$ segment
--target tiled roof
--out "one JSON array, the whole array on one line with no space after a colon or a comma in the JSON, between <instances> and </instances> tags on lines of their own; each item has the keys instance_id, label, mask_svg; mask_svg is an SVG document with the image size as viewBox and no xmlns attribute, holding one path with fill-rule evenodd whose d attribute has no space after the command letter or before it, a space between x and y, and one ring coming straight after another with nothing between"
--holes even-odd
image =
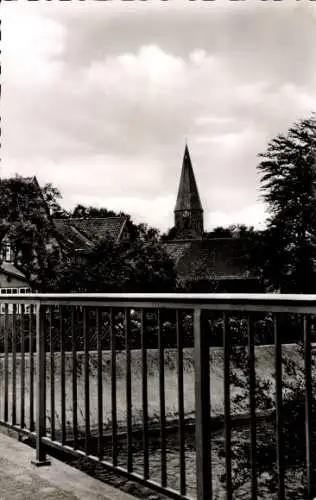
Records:
<instances>
[{"instance_id":1,"label":"tiled roof","mask_svg":"<svg viewBox=\"0 0 316 500\"><path fill-rule=\"evenodd\" d=\"M210 240L180 241L173 241L165 244L165 248L170 257L174 260L175 264L180 280L189 280L212 279L218 280L229 279L243 279L251 277L245 265L242 261L242 248L239 240L231 238L215 239Z\"/></svg>"},{"instance_id":2,"label":"tiled roof","mask_svg":"<svg viewBox=\"0 0 316 500\"><path fill-rule=\"evenodd\" d=\"M54 219L54 224L59 237L61 238L66 245L76 249L85 249L91 246L90 241L73 226L70 219Z\"/></svg>"},{"instance_id":3,"label":"tiled roof","mask_svg":"<svg viewBox=\"0 0 316 500\"><path fill-rule=\"evenodd\" d=\"M34 176L30 177L23 177L21 178L24 182L29 183L35 183L33 184L38 185L38 182L36 177Z\"/></svg>"},{"instance_id":4,"label":"tiled roof","mask_svg":"<svg viewBox=\"0 0 316 500\"><path fill-rule=\"evenodd\" d=\"M57 231L64 241L77 249L85 249L91 246L91 244L106 236L107 234L116 241L118 240L121 234L127 220L127 217L108 217L104 218L86 218L53 219Z\"/></svg>"},{"instance_id":5,"label":"tiled roof","mask_svg":"<svg viewBox=\"0 0 316 500\"><path fill-rule=\"evenodd\" d=\"M13 263L9 262L3 261L1 265L0 270L1 271L12 276L22 279L26 279L24 274L15 267Z\"/></svg>"},{"instance_id":6,"label":"tiled roof","mask_svg":"<svg viewBox=\"0 0 316 500\"><path fill-rule=\"evenodd\" d=\"M84 234L90 239L96 240L104 236L108 233L114 240L118 239L125 224L127 219L126 217L108 217L104 218L99 218L79 219L71 218L71 224Z\"/></svg>"}]
</instances>

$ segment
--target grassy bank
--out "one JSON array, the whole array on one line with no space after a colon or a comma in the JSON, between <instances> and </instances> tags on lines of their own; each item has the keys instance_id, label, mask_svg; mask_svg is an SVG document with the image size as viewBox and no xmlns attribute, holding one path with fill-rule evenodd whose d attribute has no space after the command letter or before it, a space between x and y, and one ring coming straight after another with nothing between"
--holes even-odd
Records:
<instances>
[{"instance_id":1,"label":"grassy bank","mask_svg":"<svg viewBox=\"0 0 316 500\"><path fill-rule=\"evenodd\" d=\"M177 418L178 410L178 395L177 354L175 349L167 349L165 353L164 361L165 381L165 398L167 422L172 422ZM211 407L212 417L223 415L223 348L212 348L210 352L211 370ZM153 425L159 422L159 352L154 349L148 351L148 415ZM142 423L142 371L141 350L135 350L131 352L132 364L132 410L133 424L136 429ZM117 352L116 362L117 414L118 423L121 428L125 427L126 417L126 362L125 351ZM194 418L195 399L194 390L194 358L192 349L185 349L183 354L184 358L184 381L185 395L184 399L185 413L187 419ZM111 428L111 393L112 389L111 374L111 355L110 351L103 351L102 359L103 407L104 425L105 429ZM274 346L257 346L256 351L256 374L259 379L273 381L274 365ZM97 426L97 352L90 352L89 367L90 421L92 428ZM78 425L80 429L84 429L84 353L78 351L77 358ZM65 360L66 386L66 418L70 432L72 420L72 358L71 353L66 353ZM55 373L55 427L60 429L61 399L60 356L57 352L54 357ZM29 417L30 395L29 356L25 355L25 402L26 424L29 425ZM297 345L285 345L283 349L284 356L290 359L297 367L302 361L298 354ZM21 364L20 355L17 354L17 422L20 418ZM51 408L50 401L50 356L47 355L47 426L50 427ZM238 404L232 404L232 411L234 415L244 414L248 408L248 403L246 399ZM9 408L12 413L12 359L9 358ZM0 355L1 393L3 395L4 356ZM245 390L232 385L231 390L232 401L236 394L245 395ZM272 397L274 390L274 382L269 390ZM3 398L2 396L0 412L3 413ZM292 381L295 382L295 374Z\"/></svg>"}]
</instances>

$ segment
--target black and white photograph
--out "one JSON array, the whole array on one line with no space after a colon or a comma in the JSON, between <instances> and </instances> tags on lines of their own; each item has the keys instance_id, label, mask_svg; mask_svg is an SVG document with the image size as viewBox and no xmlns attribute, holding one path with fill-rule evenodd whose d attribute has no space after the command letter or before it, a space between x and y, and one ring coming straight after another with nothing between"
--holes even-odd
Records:
<instances>
[{"instance_id":1,"label":"black and white photograph","mask_svg":"<svg viewBox=\"0 0 316 500\"><path fill-rule=\"evenodd\" d=\"M0 293L0 500L316 500L316 3L312 0L1 0Z\"/></svg>"}]
</instances>

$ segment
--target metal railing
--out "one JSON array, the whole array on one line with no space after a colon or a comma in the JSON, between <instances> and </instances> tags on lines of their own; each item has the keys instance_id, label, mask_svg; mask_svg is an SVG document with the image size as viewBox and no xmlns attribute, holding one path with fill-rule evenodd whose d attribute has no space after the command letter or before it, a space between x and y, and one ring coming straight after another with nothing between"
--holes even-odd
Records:
<instances>
[{"instance_id":1,"label":"metal railing","mask_svg":"<svg viewBox=\"0 0 316 500\"><path fill-rule=\"evenodd\" d=\"M29 294L24 296L0 296L5 311L1 314L0 377L1 388L0 405L0 424L34 436L36 440L36 465L48 464L45 453L52 447L97 461L114 471L173 498L190 498L194 496L200 500L216 498L214 468L211 443L216 420L212 413L210 350L212 339L204 318L211 312L222 319L224 464L225 468L225 498L233 499L232 448L233 417L231 406L231 347L230 317L241 313L247 321L247 337L244 345L247 351L248 409L250 436L250 485L249 498L256 499L258 495L257 425L254 316L271 313L274 340L277 499L286 499L283 422L282 368L282 340L279 325L279 315L290 314L302 317L304 353L304 382L307 497L313 499L314 464L312 449L312 378L311 319L316 313L316 296L293 295L249 294ZM195 494L188 490L188 477L193 466L187 459L188 426L192 429L192 414L195 433L196 477ZM176 470L173 466L170 482L169 454L178 455ZM154 452L159 471L153 479L150 464ZM186 370L188 358L193 369L193 392ZM168 446L169 433L177 434L177 447ZM167 367L166 352L172 361ZM193 411L188 402L193 398ZM189 328L184 326L189 317Z\"/></svg>"}]
</instances>

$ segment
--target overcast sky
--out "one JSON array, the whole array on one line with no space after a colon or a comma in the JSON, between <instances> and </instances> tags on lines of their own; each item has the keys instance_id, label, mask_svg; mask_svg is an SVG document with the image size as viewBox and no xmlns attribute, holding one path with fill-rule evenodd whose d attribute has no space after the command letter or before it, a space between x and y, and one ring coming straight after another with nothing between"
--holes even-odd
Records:
<instances>
[{"instance_id":1,"label":"overcast sky","mask_svg":"<svg viewBox=\"0 0 316 500\"><path fill-rule=\"evenodd\" d=\"M284 132L298 119L308 117L316 108L316 6L313 2L288 0L279 2L254 0L236 1L217 0L213 2L181 0L113 1L29 2L21 1L2 4L2 52L3 56L2 123L2 160L1 175L36 175L41 183L52 182L63 193L63 205L68 209L79 202L130 213L137 222L146 222L163 230L171 226L185 143L187 139L205 213L205 228L234 223L259 224L265 219L264 208L259 198L259 180L256 170L257 154L265 151L268 141L280 132Z\"/></svg>"}]
</instances>

